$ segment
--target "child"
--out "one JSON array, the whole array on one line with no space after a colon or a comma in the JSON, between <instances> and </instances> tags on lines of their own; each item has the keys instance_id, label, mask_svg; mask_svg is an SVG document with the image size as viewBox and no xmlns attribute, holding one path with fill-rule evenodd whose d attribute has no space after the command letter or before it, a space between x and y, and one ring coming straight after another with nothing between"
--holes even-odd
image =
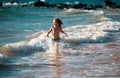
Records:
<instances>
[{"instance_id":1,"label":"child","mask_svg":"<svg viewBox=\"0 0 120 78\"><path fill-rule=\"evenodd\" d=\"M65 36L69 36L63 31L61 26L62 22L60 19L56 18L54 18L53 21L53 25L49 30L47 34L47 38L51 32L52 34L52 40L53 42L57 42L57 44L60 40L60 32L62 32ZM56 44L55 46L57 46Z\"/></svg>"}]
</instances>

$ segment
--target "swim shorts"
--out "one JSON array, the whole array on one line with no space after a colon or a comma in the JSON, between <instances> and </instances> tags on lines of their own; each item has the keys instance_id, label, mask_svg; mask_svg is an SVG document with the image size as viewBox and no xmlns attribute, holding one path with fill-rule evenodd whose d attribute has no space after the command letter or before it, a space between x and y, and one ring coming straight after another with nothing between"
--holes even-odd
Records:
<instances>
[{"instance_id":1,"label":"swim shorts","mask_svg":"<svg viewBox=\"0 0 120 78\"><path fill-rule=\"evenodd\" d=\"M60 38L56 38L58 39L52 39L53 42L59 42L60 40Z\"/></svg>"}]
</instances>

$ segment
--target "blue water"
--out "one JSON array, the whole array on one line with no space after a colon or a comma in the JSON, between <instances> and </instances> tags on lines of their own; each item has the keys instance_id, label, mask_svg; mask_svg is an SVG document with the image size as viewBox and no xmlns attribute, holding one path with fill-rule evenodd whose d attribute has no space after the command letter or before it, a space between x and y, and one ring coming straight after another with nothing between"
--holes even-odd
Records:
<instances>
[{"instance_id":1,"label":"blue water","mask_svg":"<svg viewBox=\"0 0 120 78\"><path fill-rule=\"evenodd\" d=\"M25 31L27 30L36 31L44 29L42 30L44 30L48 28L48 26L52 26L51 25L50 23L46 23L46 20L51 22L51 19L55 17L51 14L54 14L52 10L54 9L35 8L31 7L27 7L25 8L10 8L2 9L2 11L0 13L1 19L0 17L1 22L0 20L1 28L2 28L1 32L2 34L0 35L4 37L1 38L6 37L10 38L8 37L10 36L11 38L11 36L15 37L13 36L18 36L19 38L21 32L21 34L24 33L28 34L30 33ZM49 11L50 9L51 13L49 16L48 13L49 12L45 12L48 10ZM5 42L8 40L3 41L4 39L1 41L0 42ZM15 40L14 38L10 40ZM55 10L58 11L60 10ZM7 37L6 35L7 33ZM16 34L13 34L14 33Z\"/></svg>"},{"instance_id":2,"label":"blue water","mask_svg":"<svg viewBox=\"0 0 120 78\"><path fill-rule=\"evenodd\" d=\"M47 78L45 77L52 78L86 78L90 77L95 78L108 77L119 78L119 69L120 63L118 59L120 59L120 24L120 9L108 9L92 10L88 10L66 9L49 8L41 7L20 7L16 6L18 7L13 7L7 8L9 7L0 8L0 74L0 78ZM68 34L67 38L62 35L61 36L61 40L59 44L59 54L51 52L55 52L50 49L54 46L52 45L51 44L51 39L45 37L46 33L53 24L52 23L53 18L59 18L63 21L63 25L62 26L64 31ZM38 33L39 35L40 36L34 37L30 37ZM96 0L90 0L92 4L95 1L97 4ZM23 1L30 1L28 0L20 0ZM86 2L87 0L82 1L82 2ZM3 64L4 68L1 64ZM63 0L58 0L61 1ZM98 0L101 1L103 0Z\"/></svg>"},{"instance_id":3,"label":"blue water","mask_svg":"<svg viewBox=\"0 0 120 78\"><path fill-rule=\"evenodd\" d=\"M86 14L80 15L81 14L73 15L59 15L58 13L64 10L58 9L48 8L44 8L28 7L22 8L16 7L12 7L14 8L2 8L0 12L0 17L1 15L0 22L1 28L0 33L1 31L0 38L1 36L0 41L1 45L2 44L14 42L26 39L25 36L35 32L38 31L44 30L48 30L51 25L52 27L52 22L53 18L55 18L56 17L61 19L62 21L63 19L63 27L74 26L72 25L86 24L90 22L92 22L91 18L86 18L88 19L84 21L84 20L86 16L90 17L90 16ZM75 20L72 19L76 18L75 19Z\"/></svg>"}]
</instances>

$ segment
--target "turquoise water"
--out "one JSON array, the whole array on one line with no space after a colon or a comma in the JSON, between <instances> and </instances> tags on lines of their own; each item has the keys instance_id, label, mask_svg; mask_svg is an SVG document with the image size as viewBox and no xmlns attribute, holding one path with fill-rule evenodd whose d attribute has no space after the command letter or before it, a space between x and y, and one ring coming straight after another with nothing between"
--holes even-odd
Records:
<instances>
[{"instance_id":1,"label":"turquoise water","mask_svg":"<svg viewBox=\"0 0 120 78\"><path fill-rule=\"evenodd\" d=\"M111 9L89 10L67 9L46 8L42 7L41 8L35 7L12 7L10 8L1 8L0 11L0 74L0 78L107 78L118 78L120 77L119 72L120 61L119 63L120 56L120 9L114 10L116 9ZM52 20L57 17L61 19L63 22L63 26L62 24L63 29L68 35L68 37L63 37L65 36L61 35L61 40L59 44L59 53L57 53L52 49L54 48L51 42L51 39L45 37L47 32L52 25Z\"/></svg>"},{"instance_id":2,"label":"turquoise water","mask_svg":"<svg viewBox=\"0 0 120 78\"><path fill-rule=\"evenodd\" d=\"M85 14L79 15L81 14L73 15L61 15L58 13L63 11L64 10L49 8L42 8L28 7L22 8L16 7L12 7L14 8L5 8L1 9L0 14L1 18L0 19L0 25L2 26L0 26L2 30L0 30L1 34L0 35L1 36L0 43L2 44L14 42L19 41L26 39L25 36L33 33L37 31L46 30L48 30L51 25L52 27L52 22L53 18L55 18L56 17L61 19L62 21L63 19L63 27L74 26L72 25L86 24L90 22L93 22L91 21L95 19L88 18L89 17L91 16L89 14ZM85 17L88 16L87 19L86 21L83 20L87 18Z\"/></svg>"},{"instance_id":3,"label":"turquoise water","mask_svg":"<svg viewBox=\"0 0 120 78\"><path fill-rule=\"evenodd\" d=\"M56 12L52 12L53 9L36 8L31 7L27 7L25 8L8 8L2 9L2 11L0 13L1 18L0 19L1 21L0 22L2 30L0 30L1 34L2 32L1 36L8 37L8 38L9 41L9 38L14 37L10 40L14 40L12 41L16 40L14 39L15 37L13 36L19 36L17 35L21 36L20 35L22 36L23 34L27 34L31 33L26 31L34 31L32 32L36 31L48 29L48 26L52 26L51 25L50 21L51 23L52 18L54 18L53 14ZM0 43L5 42L7 42L5 41L10 42L6 40L4 39L0 41ZM46 24L46 19L47 21L48 22L49 20L49 23L47 23ZM58 11L60 10L55 10ZM50 9L50 13L49 11ZM11 36L9 37L7 36ZM21 40L20 38L19 40ZM46 12L47 11L49 12ZM48 15L49 14L51 15Z\"/></svg>"}]
</instances>

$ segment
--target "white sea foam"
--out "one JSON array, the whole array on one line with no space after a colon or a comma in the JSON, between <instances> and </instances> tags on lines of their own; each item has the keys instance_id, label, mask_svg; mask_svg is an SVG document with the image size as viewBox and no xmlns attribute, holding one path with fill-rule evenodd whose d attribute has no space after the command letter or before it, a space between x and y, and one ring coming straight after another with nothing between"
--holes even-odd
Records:
<instances>
[{"instance_id":1,"label":"white sea foam","mask_svg":"<svg viewBox=\"0 0 120 78\"><path fill-rule=\"evenodd\" d=\"M43 34L37 38L36 37L31 39L28 41L23 41L15 43L6 44L5 47L9 48L18 52L29 52L36 51L40 51L44 49L45 50L46 49L48 45L47 46L47 41L45 37L42 37L46 34Z\"/></svg>"},{"instance_id":2,"label":"white sea foam","mask_svg":"<svg viewBox=\"0 0 120 78\"><path fill-rule=\"evenodd\" d=\"M81 27L85 27L86 28L82 28L80 27L82 26L77 25L79 26L75 26L68 28L66 28L66 30L70 36L70 37L67 38L67 39L72 41L75 42L73 41L77 42L75 41L82 42L93 42L98 41L96 42L106 41L106 38L109 37L109 32L104 32L105 30L108 31L119 31L120 27L120 23L118 22L106 21L108 22L102 22L88 25L84 26L83 26Z\"/></svg>"},{"instance_id":3,"label":"white sea foam","mask_svg":"<svg viewBox=\"0 0 120 78\"><path fill-rule=\"evenodd\" d=\"M15 2L11 5L16 6L18 6L18 4L19 3Z\"/></svg>"},{"instance_id":4,"label":"white sea foam","mask_svg":"<svg viewBox=\"0 0 120 78\"><path fill-rule=\"evenodd\" d=\"M93 12L93 10L82 10L71 8L69 9L68 9L62 12L58 13L59 14L66 14L64 15L71 14L81 14L86 13Z\"/></svg>"},{"instance_id":5,"label":"white sea foam","mask_svg":"<svg viewBox=\"0 0 120 78\"><path fill-rule=\"evenodd\" d=\"M90 43L103 42L110 41L108 40L112 37L110 36L108 31L119 31L120 29L120 22L113 21L108 18L107 18L103 16L104 12L100 10L96 11L91 11L91 13L93 17L99 19L97 20L101 20L103 21L96 22L91 24L85 25L79 25L66 27L64 30L68 35L69 36L64 38L63 34L62 36L61 34L60 50L61 49L67 48L66 47L70 49L71 46L74 46L71 44L78 44L78 45L82 43ZM41 51L46 51L52 47L51 42L52 42L50 38L45 37L47 32L48 31L40 31L42 32L37 32L31 36L32 37L28 40L15 43L6 44L5 47L12 49L11 51L13 51L13 50L19 52L29 52L33 51L31 52L38 51L36 52ZM70 12L74 10L69 9L68 11ZM106 20L103 20L104 18Z\"/></svg>"},{"instance_id":6,"label":"white sea foam","mask_svg":"<svg viewBox=\"0 0 120 78\"><path fill-rule=\"evenodd\" d=\"M19 3L15 2L11 3L12 2L7 2L2 4L4 8L5 7L11 7L24 6L31 5L35 2L33 1L31 1L27 3Z\"/></svg>"},{"instance_id":7,"label":"white sea foam","mask_svg":"<svg viewBox=\"0 0 120 78\"><path fill-rule=\"evenodd\" d=\"M20 5L16 2L12 3L8 2L7 3L3 3L3 7L9 7L18 6Z\"/></svg>"},{"instance_id":8,"label":"white sea foam","mask_svg":"<svg viewBox=\"0 0 120 78\"><path fill-rule=\"evenodd\" d=\"M9 2L7 3L3 3L3 7L9 7L13 5Z\"/></svg>"},{"instance_id":9,"label":"white sea foam","mask_svg":"<svg viewBox=\"0 0 120 78\"><path fill-rule=\"evenodd\" d=\"M3 54L0 53L0 58L3 57Z\"/></svg>"},{"instance_id":10,"label":"white sea foam","mask_svg":"<svg viewBox=\"0 0 120 78\"><path fill-rule=\"evenodd\" d=\"M104 42L108 41L111 36L108 34L110 33L105 31L119 31L120 29L120 22L105 21L103 22L95 23L87 25L82 26L80 25L73 26L65 28L64 30L68 35L69 36L64 38L64 37L65 36L61 35L62 40L60 44L60 49L62 49L66 47L70 48L72 44L78 44L78 45L82 43L99 42ZM16 43L8 44L4 45L8 48L10 48L16 51L21 52L25 52L38 51L36 52L41 51L45 50L43 51L45 51L49 49L51 48L49 47L52 47L51 39L44 36L46 36L46 31L42 32L44 34L38 35L36 36L38 37L34 37L28 41L24 41Z\"/></svg>"},{"instance_id":11,"label":"white sea foam","mask_svg":"<svg viewBox=\"0 0 120 78\"><path fill-rule=\"evenodd\" d=\"M96 10L98 11L93 11L91 12L92 16L91 17L96 19L97 22L106 21L111 20L111 19L106 17L102 14L104 14L104 11L102 10Z\"/></svg>"}]
</instances>

